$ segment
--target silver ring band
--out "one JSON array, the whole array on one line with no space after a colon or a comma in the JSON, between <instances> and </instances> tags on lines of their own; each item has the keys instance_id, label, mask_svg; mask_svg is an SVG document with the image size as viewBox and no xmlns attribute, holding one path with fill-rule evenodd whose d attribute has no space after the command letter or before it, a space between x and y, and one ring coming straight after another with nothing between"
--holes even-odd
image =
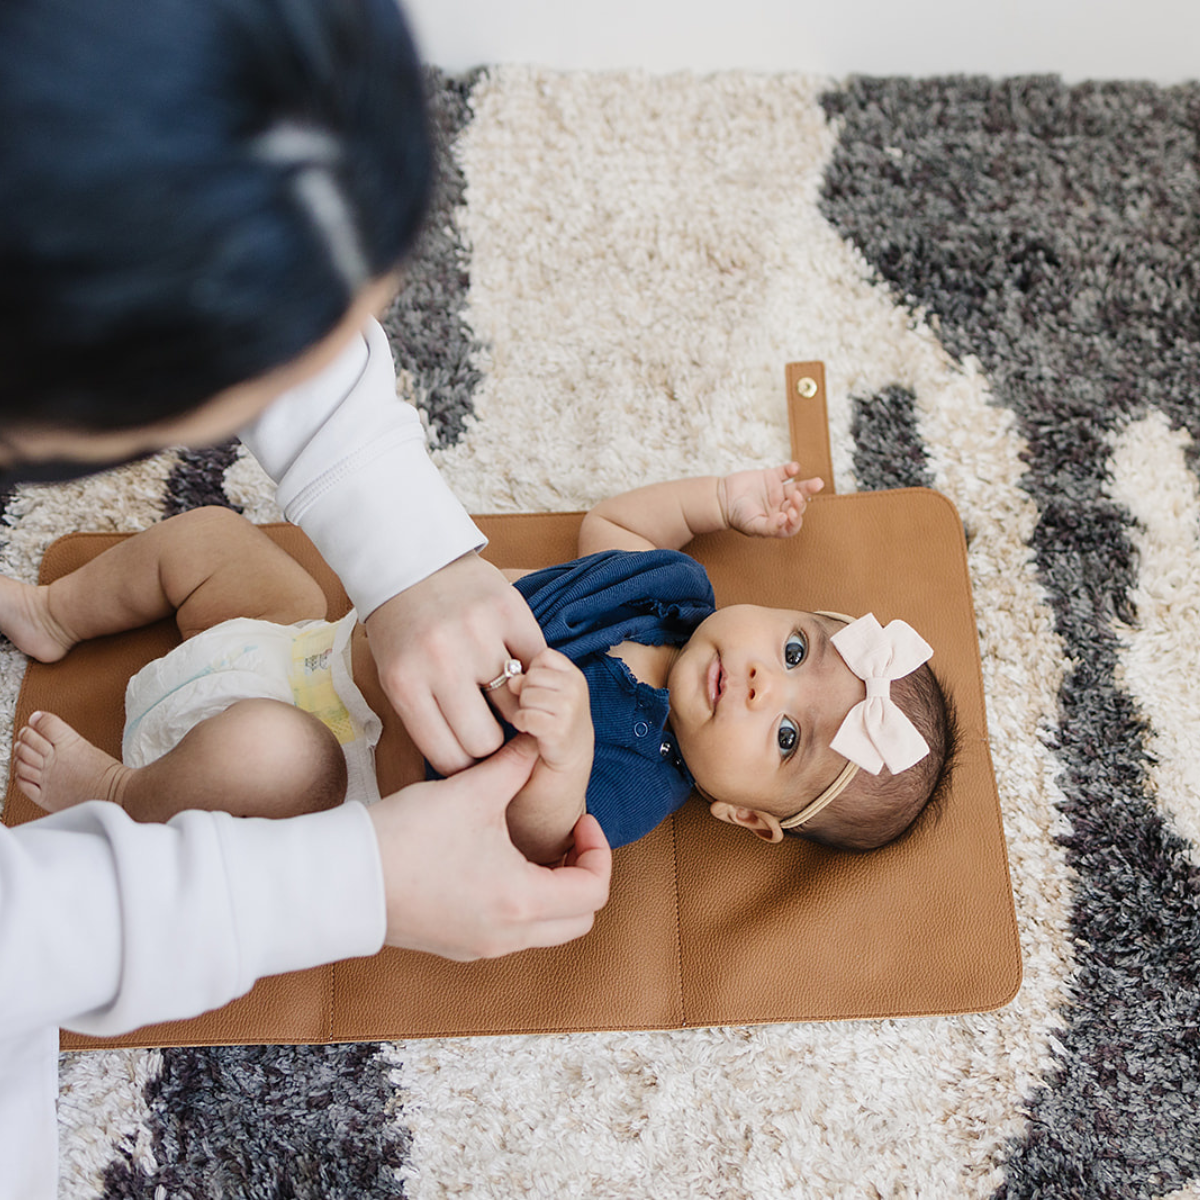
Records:
<instances>
[{"instance_id":1,"label":"silver ring band","mask_svg":"<svg viewBox=\"0 0 1200 1200\"><path fill-rule=\"evenodd\" d=\"M488 692L498 689L510 679L522 673L522 666L519 660L510 658L506 661L500 674L487 683L480 685L483 691Z\"/></svg>"}]
</instances>

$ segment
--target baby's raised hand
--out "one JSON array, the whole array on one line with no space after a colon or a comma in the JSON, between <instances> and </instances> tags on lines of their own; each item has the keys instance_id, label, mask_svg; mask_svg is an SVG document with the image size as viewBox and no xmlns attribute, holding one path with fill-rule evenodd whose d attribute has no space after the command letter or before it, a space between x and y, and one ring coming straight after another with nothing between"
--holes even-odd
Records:
<instances>
[{"instance_id":1,"label":"baby's raised hand","mask_svg":"<svg viewBox=\"0 0 1200 1200\"><path fill-rule=\"evenodd\" d=\"M804 511L809 500L821 490L824 482L819 478L798 481L799 463L791 462L778 467L738 472L724 477L718 482L718 496L727 526L749 536L770 537L791 537L800 530Z\"/></svg>"},{"instance_id":2,"label":"baby's raised hand","mask_svg":"<svg viewBox=\"0 0 1200 1200\"><path fill-rule=\"evenodd\" d=\"M519 708L512 720L513 727L536 738L540 758L551 769L557 772L579 769L590 773L594 739L587 682L581 671L564 654L547 647L533 658L527 671L510 682L508 687L518 695Z\"/></svg>"}]
</instances>

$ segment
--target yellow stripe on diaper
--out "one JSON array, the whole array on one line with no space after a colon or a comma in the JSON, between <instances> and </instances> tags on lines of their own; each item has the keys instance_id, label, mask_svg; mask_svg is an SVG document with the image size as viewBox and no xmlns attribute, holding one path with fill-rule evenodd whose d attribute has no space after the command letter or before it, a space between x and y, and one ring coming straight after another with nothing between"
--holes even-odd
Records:
<instances>
[{"instance_id":1,"label":"yellow stripe on diaper","mask_svg":"<svg viewBox=\"0 0 1200 1200\"><path fill-rule=\"evenodd\" d=\"M314 715L333 732L341 746L356 740L360 732L334 687L332 667L333 646L337 630L337 624L323 623L297 631L293 642L289 681L296 706Z\"/></svg>"}]
</instances>

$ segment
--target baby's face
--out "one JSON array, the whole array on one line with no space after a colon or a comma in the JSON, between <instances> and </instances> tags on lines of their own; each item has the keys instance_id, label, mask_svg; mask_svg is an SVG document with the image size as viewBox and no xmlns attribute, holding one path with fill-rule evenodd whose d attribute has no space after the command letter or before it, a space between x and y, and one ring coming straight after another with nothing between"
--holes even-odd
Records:
<instances>
[{"instance_id":1,"label":"baby's face","mask_svg":"<svg viewBox=\"0 0 1200 1200\"><path fill-rule=\"evenodd\" d=\"M711 798L784 817L796 812L832 782L847 761L829 747L850 707L865 698L865 685L847 666L829 639L844 623L812 613L739 605L719 609L699 626L677 657L669 673L670 721L683 757L701 789Z\"/></svg>"}]
</instances>

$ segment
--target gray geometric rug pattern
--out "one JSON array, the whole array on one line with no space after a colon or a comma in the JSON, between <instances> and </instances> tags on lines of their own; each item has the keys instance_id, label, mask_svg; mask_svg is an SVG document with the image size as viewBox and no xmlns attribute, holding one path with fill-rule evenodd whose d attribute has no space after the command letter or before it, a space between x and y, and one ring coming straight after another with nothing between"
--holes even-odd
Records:
<instances>
[{"instance_id":1,"label":"gray geometric rug pattern","mask_svg":"<svg viewBox=\"0 0 1200 1200\"><path fill-rule=\"evenodd\" d=\"M461 79L430 75L442 164L433 216L385 321L399 368L398 399L421 407L434 460L472 511L571 510L648 480L780 461L788 455L782 364L809 357L827 363L837 490L932 485L956 502L966 528L995 761L1022 944L1025 980L1016 1001L997 1013L904 1021L405 1042L341 1047L245 1047L63 1055L60 1071L63 1198L588 1197L1200 1197L1200 87L1064 85L1054 79L828 79L729 72L699 77L491 68ZM6 497L0 570L32 577L48 541L74 528L137 529L199 503L228 503L260 521L277 517L266 479L237 445L164 455L104 479ZM9 725L23 662L0 646L0 714Z\"/></svg>"},{"instance_id":2,"label":"gray geometric rug pattern","mask_svg":"<svg viewBox=\"0 0 1200 1200\"><path fill-rule=\"evenodd\" d=\"M1059 1069L1030 1097L1030 1124L1007 1158L1003 1195L1152 1195L1180 1187L1200 1174L1200 881L1190 847L1155 806L1146 716L1122 682L1118 626L1137 626L1137 563L1130 512L1112 498L1109 442L1151 412L1188 437L1186 458L1193 471L1200 460L1200 339L1198 335L1197 166L1200 90L1102 86L1067 89L1048 79L1006 83L860 81L824 102L846 125L822 194L823 210L900 296L939 315L939 335L950 353L978 357L998 400L1017 415L1029 469L1022 483L1041 513L1031 544L1071 666L1062 681L1057 753L1070 832L1063 840L1076 881L1070 922L1078 960ZM1200 666L1200 642L1186 647L1191 667Z\"/></svg>"}]
</instances>

